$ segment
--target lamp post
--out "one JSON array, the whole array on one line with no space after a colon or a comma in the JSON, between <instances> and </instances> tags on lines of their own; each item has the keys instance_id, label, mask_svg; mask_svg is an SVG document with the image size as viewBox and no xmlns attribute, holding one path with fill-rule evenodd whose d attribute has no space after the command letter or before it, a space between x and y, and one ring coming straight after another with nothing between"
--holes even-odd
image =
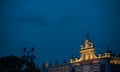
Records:
<instances>
[{"instance_id":1,"label":"lamp post","mask_svg":"<svg viewBox=\"0 0 120 72\"><path fill-rule=\"evenodd\" d=\"M31 50L27 50L26 46L25 48L24 46L23 51L24 52L23 56L28 62L32 61L30 62L34 62L35 57L34 52L34 47L31 48Z\"/></svg>"}]
</instances>

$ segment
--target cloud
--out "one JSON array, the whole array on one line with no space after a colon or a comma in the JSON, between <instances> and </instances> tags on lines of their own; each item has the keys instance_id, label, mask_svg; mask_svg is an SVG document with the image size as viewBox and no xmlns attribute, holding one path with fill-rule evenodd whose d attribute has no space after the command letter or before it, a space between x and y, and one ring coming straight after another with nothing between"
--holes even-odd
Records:
<instances>
[{"instance_id":1,"label":"cloud","mask_svg":"<svg viewBox=\"0 0 120 72\"><path fill-rule=\"evenodd\" d=\"M57 21L58 24L62 24L67 22L71 23L69 22L74 22L81 19L79 18L81 17L73 16L65 16L63 17Z\"/></svg>"},{"instance_id":2,"label":"cloud","mask_svg":"<svg viewBox=\"0 0 120 72\"><path fill-rule=\"evenodd\" d=\"M30 22L31 24L41 26L47 26L48 25L47 20L45 17L36 16L34 17L30 20Z\"/></svg>"},{"instance_id":3,"label":"cloud","mask_svg":"<svg viewBox=\"0 0 120 72\"><path fill-rule=\"evenodd\" d=\"M16 22L20 24L30 24L38 26L47 26L48 25L48 21L46 17L39 14L35 12L28 12L24 14L23 14L20 16L16 18Z\"/></svg>"}]
</instances>

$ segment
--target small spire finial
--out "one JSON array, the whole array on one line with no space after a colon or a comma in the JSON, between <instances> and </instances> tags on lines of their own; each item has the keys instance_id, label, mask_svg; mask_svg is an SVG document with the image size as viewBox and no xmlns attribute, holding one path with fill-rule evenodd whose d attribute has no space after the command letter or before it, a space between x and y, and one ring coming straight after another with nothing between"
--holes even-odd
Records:
<instances>
[{"instance_id":1,"label":"small spire finial","mask_svg":"<svg viewBox=\"0 0 120 72\"><path fill-rule=\"evenodd\" d=\"M32 46L31 51L34 52L34 47L33 48Z\"/></svg>"},{"instance_id":2,"label":"small spire finial","mask_svg":"<svg viewBox=\"0 0 120 72\"><path fill-rule=\"evenodd\" d=\"M58 65L58 58L56 61L56 65Z\"/></svg>"},{"instance_id":3,"label":"small spire finial","mask_svg":"<svg viewBox=\"0 0 120 72\"><path fill-rule=\"evenodd\" d=\"M94 39L93 36L91 42L94 43Z\"/></svg>"},{"instance_id":4,"label":"small spire finial","mask_svg":"<svg viewBox=\"0 0 120 72\"><path fill-rule=\"evenodd\" d=\"M45 67L48 67L49 65L48 60L46 60L45 65Z\"/></svg>"},{"instance_id":5,"label":"small spire finial","mask_svg":"<svg viewBox=\"0 0 120 72\"><path fill-rule=\"evenodd\" d=\"M74 53L72 53L71 58L72 59L74 59Z\"/></svg>"},{"instance_id":6,"label":"small spire finial","mask_svg":"<svg viewBox=\"0 0 120 72\"><path fill-rule=\"evenodd\" d=\"M91 43L91 47L94 47L94 41L92 37Z\"/></svg>"},{"instance_id":7,"label":"small spire finial","mask_svg":"<svg viewBox=\"0 0 120 72\"><path fill-rule=\"evenodd\" d=\"M82 39L81 43L84 44L83 40Z\"/></svg>"},{"instance_id":8,"label":"small spire finial","mask_svg":"<svg viewBox=\"0 0 120 72\"><path fill-rule=\"evenodd\" d=\"M24 46L23 51L26 52L26 47L25 48Z\"/></svg>"},{"instance_id":9,"label":"small spire finial","mask_svg":"<svg viewBox=\"0 0 120 72\"><path fill-rule=\"evenodd\" d=\"M63 60L63 64L66 64L66 60L64 58Z\"/></svg>"},{"instance_id":10,"label":"small spire finial","mask_svg":"<svg viewBox=\"0 0 120 72\"><path fill-rule=\"evenodd\" d=\"M83 40L81 42L80 49L83 49L84 45Z\"/></svg>"},{"instance_id":11,"label":"small spire finial","mask_svg":"<svg viewBox=\"0 0 120 72\"><path fill-rule=\"evenodd\" d=\"M99 54L102 54L100 51Z\"/></svg>"},{"instance_id":12,"label":"small spire finial","mask_svg":"<svg viewBox=\"0 0 120 72\"><path fill-rule=\"evenodd\" d=\"M90 46L89 35L89 33L87 33L85 43L85 48L89 48Z\"/></svg>"},{"instance_id":13,"label":"small spire finial","mask_svg":"<svg viewBox=\"0 0 120 72\"><path fill-rule=\"evenodd\" d=\"M110 52L109 47L108 45L107 48L106 52Z\"/></svg>"}]
</instances>

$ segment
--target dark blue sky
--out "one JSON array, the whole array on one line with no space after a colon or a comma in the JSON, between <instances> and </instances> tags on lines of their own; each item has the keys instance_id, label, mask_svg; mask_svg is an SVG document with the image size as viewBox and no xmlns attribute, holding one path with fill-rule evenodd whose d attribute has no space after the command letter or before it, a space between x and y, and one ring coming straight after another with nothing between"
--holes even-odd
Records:
<instances>
[{"instance_id":1,"label":"dark blue sky","mask_svg":"<svg viewBox=\"0 0 120 72\"><path fill-rule=\"evenodd\" d=\"M94 38L96 53L100 51L104 52L108 44L110 48L113 51L120 52L120 46L119 48L120 42L120 0L1 0L0 3L0 52L0 56L4 56L13 55L21 56L23 54L22 49L24 46L28 48L29 49L33 47L35 47L35 54L37 57L37 63L42 63L47 60L52 62L53 64L56 59L58 59L61 63L64 58L69 59L72 54L73 53L78 56L79 56L80 45L82 42L86 37L86 33L89 32L91 38Z\"/></svg>"}]
</instances>

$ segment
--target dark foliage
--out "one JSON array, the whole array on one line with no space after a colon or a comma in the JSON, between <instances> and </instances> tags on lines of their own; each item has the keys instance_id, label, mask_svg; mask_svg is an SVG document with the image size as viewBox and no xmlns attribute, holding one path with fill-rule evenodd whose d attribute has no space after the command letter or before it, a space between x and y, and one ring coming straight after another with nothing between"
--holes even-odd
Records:
<instances>
[{"instance_id":1,"label":"dark foliage","mask_svg":"<svg viewBox=\"0 0 120 72\"><path fill-rule=\"evenodd\" d=\"M0 60L0 72L40 72L40 69L37 67L36 66L34 62L29 62L25 59L24 58L24 57L8 56L6 57L1 57Z\"/></svg>"}]
</instances>

